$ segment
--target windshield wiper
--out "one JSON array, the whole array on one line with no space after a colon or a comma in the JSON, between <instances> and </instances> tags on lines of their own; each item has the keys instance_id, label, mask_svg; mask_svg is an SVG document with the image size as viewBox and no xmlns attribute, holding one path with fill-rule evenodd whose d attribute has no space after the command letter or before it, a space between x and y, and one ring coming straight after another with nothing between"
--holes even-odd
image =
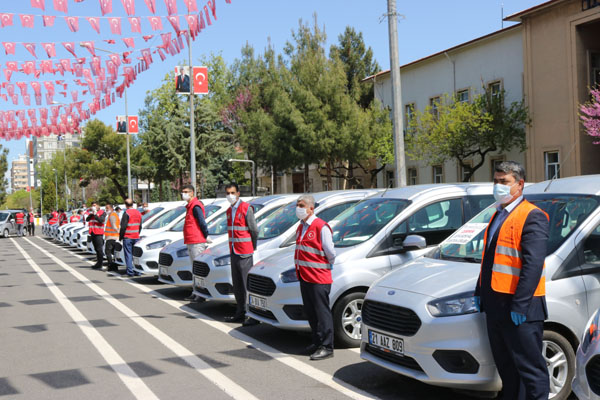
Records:
<instances>
[{"instance_id":1,"label":"windshield wiper","mask_svg":"<svg viewBox=\"0 0 600 400\"><path fill-rule=\"evenodd\" d=\"M462 261L466 262L475 263L481 263L481 259L474 257L469 257L453 256L443 255L445 254L440 254L440 258L444 260Z\"/></svg>"}]
</instances>

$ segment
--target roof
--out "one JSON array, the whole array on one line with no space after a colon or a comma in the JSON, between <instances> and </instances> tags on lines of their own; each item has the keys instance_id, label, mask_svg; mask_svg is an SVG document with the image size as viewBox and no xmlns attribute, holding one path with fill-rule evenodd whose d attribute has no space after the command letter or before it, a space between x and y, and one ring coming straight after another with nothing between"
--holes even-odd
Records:
<instances>
[{"instance_id":1,"label":"roof","mask_svg":"<svg viewBox=\"0 0 600 400\"><path fill-rule=\"evenodd\" d=\"M519 12L515 13L504 18L505 21L509 21L518 22L522 20L522 17L529 15L532 13L551 7L561 2L563 2L566 0L550 0Z\"/></svg>"},{"instance_id":2,"label":"roof","mask_svg":"<svg viewBox=\"0 0 600 400\"><path fill-rule=\"evenodd\" d=\"M555 179L550 186L550 180L537 183L526 188L525 193L527 194L542 193L560 193L591 195L600 195L600 175L584 175L578 176L556 179Z\"/></svg>"},{"instance_id":3,"label":"roof","mask_svg":"<svg viewBox=\"0 0 600 400\"><path fill-rule=\"evenodd\" d=\"M373 195L371 198L375 198L379 197L386 198L394 198L412 200L416 197L422 195L432 196L443 195L447 193L461 192L465 194L492 194L492 182L484 182L482 183L459 183L437 184L428 184L412 185L399 188L395 188L387 190L380 194ZM479 193L472 193L474 192L481 192Z\"/></svg>"},{"instance_id":4,"label":"roof","mask_svg":"<svg viewBox=\"0 0 600 400\"><path fill-rule=\"evenodd\" d=\"M474 39L444 50L438 52L422 58L403 65L399 68L405 68L410 66L430 59L444 54L476 43L517 28L522 25L519 23L503 29L502 29ZM361 82L367 81L390 73L389 69L367 77L361 80ZM559 0L552 0L555 1L561 1Z\"/></svg>"}]
</instances>

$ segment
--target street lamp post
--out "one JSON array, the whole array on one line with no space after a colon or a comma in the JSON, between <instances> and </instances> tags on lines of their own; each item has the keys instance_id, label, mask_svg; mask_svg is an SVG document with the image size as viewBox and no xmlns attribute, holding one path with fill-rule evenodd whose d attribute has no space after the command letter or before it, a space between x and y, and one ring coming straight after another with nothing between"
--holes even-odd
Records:
<instances>
[{"instance_id":1,"label":"street lamp post","mask_svg":"<svg viewBox=\"0 0 600 400\"><path fill-rule=\"evenodd\" d=\"M58 195L57 182L58 180L57 171L58 170L54 169L53 170L55 174L55 203L56 205L55 210L58 210Z\"/></svg>"},{"instance_id":2,"label":"street lamp post","mask_svg":"<svg viewBox=\"0 0 600 400\"><path fill-rule=\"evenodd\" d=\"M64 175L65 195L65 211L68 211L68 206L69 202L68 195L67 176L66 159L66 142L64 136L61 141L63 142L63 161Z\"/></svg>"},{"instance_id":3,"label":"street lamp post","mask_svg":"<svg viewBox=\"0 0 600 400\"><path fill-rule=\"evenodd\" d=\"M256 196L255 179L255 162L251 160L239 159L231 159L227 160L230 162L234 162L251 163L251 169L252 167L251 174L251 188L252 196Z\"/></svg>"}]
</instances>

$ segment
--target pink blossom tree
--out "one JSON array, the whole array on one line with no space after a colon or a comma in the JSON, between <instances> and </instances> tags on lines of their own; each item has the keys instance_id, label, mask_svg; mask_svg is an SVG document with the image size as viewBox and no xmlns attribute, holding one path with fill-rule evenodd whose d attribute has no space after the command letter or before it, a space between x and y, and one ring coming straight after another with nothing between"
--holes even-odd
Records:
<instances>
[{"instance_id":1,"label":"pink blossom tree","mask_svg":"<svg viewBox=\"0 0 600 400\"><path fill-rule=\"evenodd\" d=\"M587 134L597 139L593 144L600 144L600 89L597 88L590 91L592 98L590 101L580 106L580 117Z\"/></svg>"}]
</instances>

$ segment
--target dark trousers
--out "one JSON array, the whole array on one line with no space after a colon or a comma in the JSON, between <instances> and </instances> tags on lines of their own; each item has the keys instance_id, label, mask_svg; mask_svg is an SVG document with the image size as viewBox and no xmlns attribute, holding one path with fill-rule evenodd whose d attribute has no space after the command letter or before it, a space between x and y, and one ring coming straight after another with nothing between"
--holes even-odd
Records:
<instances>
[{"instance_id":1,"label":"dark trousers","mask_svg":"<svg viewBox=\"0 0 600 400\"><path fill-rule=\"evenodd\" d=\"M35 234L35 225L34 223L30 223L28 226L28 231L30 236L34 236Z\"/></svg>"},{"instance_id":2,"label":"dark trousers","mask_svg":"<svg viewBox=\"0 0 600 400\"><path fill-rule=\"evenodd\" d=\"M133 263L133 258L132 254L134 245L136 244L139 239L131 239L125 238L123 240L123 244L124 260L126 265L126 269L127 275L131 276L135 274Z\"/></svg>"},{"instance_id":3,"label":"dark trousers","mask_svg":"<svg viewBox=\"0 0 600 400\"><path fill-rule=\"evenodd\" d=\"M108 264L109 267L112 267L114 263L114 248L116 241L115 239L109 238L106 240L105 249L106 257Z\"/></svg>"},{"instance_id":4,"label":"dark trousers","mask_svg":"<svg viewBox=\"0 0 600 400\"><path fill-rule=\"evenodd\" d=\"M103 262L104 255L103 250L104 240L103 235L100 235L92 234L91 237L92 242L96 255L97 260L95 266L97 267L102 266Z\"/></svg>"},{"instance_id":5,"label":"dark trousers","mask_svg":"<svg viewBox=\"0 0 600 400\"><path fill-rule=\"evenodd\" d=\"M312 343L317 346L322 346L333 351L334 344L333 333L333 321L332 312L329 305L329 295L331 288L331 284L323 284L311 283L300 280L300 286L303 303L303 308L308 320L312 333Z\"/></svg>"},{"instance_id":6,"label":"dark trousers","mask_svg":"<svg viewBox=\"0 0 600 400\"><path fill-rule=\"evenodd\" d=\"M253 265L253 256L247 257L241 257L235 254L231 254L231 268L232 280L234 296L236 300L236 309L235 316L241 316L245 315L246 309L246 284L249 271Z\"/></svg>"},{"instance_id":7,"label":"dark trousers","mask_svg":"<svg viewBox=\"0 0 600 400\"><path fill-rule=\"evenodd\" d=\"M17 224L18 232L18 236L25 236L24 231L24 224Z\"/></svg>"},{"instance_id":8,"label":"dark trousers","mask_svg":"<svg viewBox=\"0 0 600 400\"><path fill-rule=\"evenodd\" d=\"M487 329L493 357L503 384L502 395L504 400L547 400L549 393L549 381L548 370L542 352L543 321L526 322L516 327L510 317L510 313L506 312L504 317L498 317L487 315Z\"/></svg>"}]
</instances>

